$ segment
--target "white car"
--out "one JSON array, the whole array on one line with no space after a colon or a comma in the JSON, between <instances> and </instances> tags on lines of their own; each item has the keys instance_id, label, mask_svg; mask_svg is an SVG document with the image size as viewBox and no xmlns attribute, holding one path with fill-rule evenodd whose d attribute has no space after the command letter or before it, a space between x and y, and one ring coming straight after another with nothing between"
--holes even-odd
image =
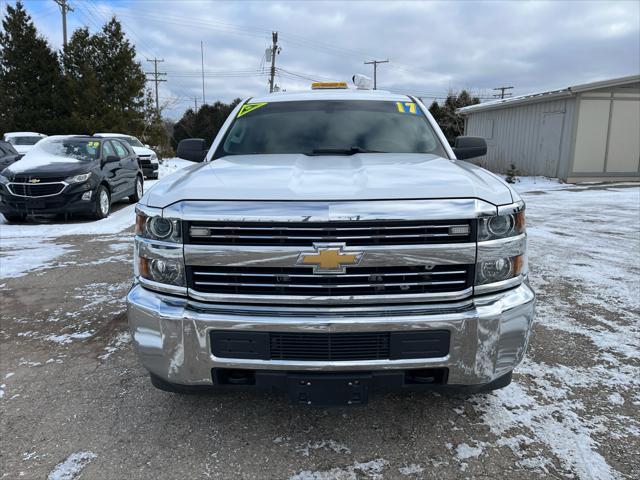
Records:
<instances>
[{"instance_id":1,"label":"white car","mask_svg":"<svg viewBox=\"0 0 640 480\"><path fill-rule=\"evenodd\" d=\"M47 135L34 132L9 132L4 134L3 140L11 144L18 153L22 155L26 154L33 146L43 138L47 137Z\"/></svg>"},{"instance_id":2,"label":"white car","mask_svg":"<svg viewBox=\"0 0 640 480\"><path fill-rule=\"evenodd\" d=\"M115 133L97 133L93 136L100 137L114 137L123 139L130 145L138 157L143 173L146 178L158 178L158 167L159 163L157 155L154 151L147 146L143 145L136 137L130 135Z\"/></svg>"}]
</instances>

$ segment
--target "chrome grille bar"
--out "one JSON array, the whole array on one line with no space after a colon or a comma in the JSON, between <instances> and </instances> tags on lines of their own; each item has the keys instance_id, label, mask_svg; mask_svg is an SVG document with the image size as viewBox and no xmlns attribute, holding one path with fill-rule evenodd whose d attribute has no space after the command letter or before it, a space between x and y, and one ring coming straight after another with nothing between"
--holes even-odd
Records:
<instances>
[{"instance_id":1,"label":"chrome grille bar","mask_svg":"<svg viewBox=\"0 0 640 480\"><path fill-rule=\"evenodd\" d=\"M464 243L473 241L475 222L471 220L404 221L400 220L391 221L378 221L346 222L342 221L324 222L189 222L187 243L207 245L244 245L263 246L274 245L309 246L321 242L343 242L348 246L377 245L399 245L441 243Z\"/></svg>"},{"instance_id":2,"label":"chrome grille bar","mask_svg":"<svg viewBox=\"0 0 640 480\"><path fill-rule=\"evenodd\" d=\"M204 286L228 286L251 287L271 287L308 288L327 288L327 285L319 284L294 284L272 283L250 283L228 282L218 282L196 281L193 284ZM371 288L392 286L396 287L426 285L424 286L435 285L442 285L465 284L464 280L458 281L423 282L378 283L362 284L331 284L329 288Z\"/></svg>"},{"instance_id":3,"label":"chrome grille bar","mask_svg":"<svg viewBox=\"0 0 640 480\"><path fill-rule=\"evenodd\" d=\"M259 302L261 298L269 298L268 302L273 302L274 297L280 297L283 303L288 303L292 296L300 300L307 298L333 298L358 297L381 298L389 295L402 296L457 293L465 295L471 286L473 268L469 265L450 265L367 267L347 267L345 274L313 274L313 269L309 267L278 268L254 266L187 266L188 287L195 298L205 295L225 295L230 302L235 297L254 295L254 302Z\"/></svg>"}]
</instances>

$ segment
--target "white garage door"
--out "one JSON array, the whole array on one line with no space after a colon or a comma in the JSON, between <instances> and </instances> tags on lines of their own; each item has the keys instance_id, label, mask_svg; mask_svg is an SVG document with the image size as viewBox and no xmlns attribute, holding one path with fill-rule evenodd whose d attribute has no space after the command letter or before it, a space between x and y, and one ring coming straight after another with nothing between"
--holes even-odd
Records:
<instances>
[{"instance_id":1,"label":"white garage door","mask_svg":"<svg viewBox=\"0 0 640 480\"><path fill-rule=\"evenodd\" d=\"M623 95L615 94L615 98L600 96L600 98L581 98L579 106L579 114L575 140L573 172L577 174L595 174L599 173L616 174L638 173L640 165L640 98L636 95Z\"/></svg>"},{"instance_id":2,"label":"white garage door","mask_svg":"<svg viewBox=\"0 0 640 480\"><path fill-rule=\"evenodd\" d=\"M629 100L614 100L612 107L612 116L610 128L607 158L606 171L611 172L629 173L638 171L640 160L640 102Z\"/></svg>"}]
</instances>

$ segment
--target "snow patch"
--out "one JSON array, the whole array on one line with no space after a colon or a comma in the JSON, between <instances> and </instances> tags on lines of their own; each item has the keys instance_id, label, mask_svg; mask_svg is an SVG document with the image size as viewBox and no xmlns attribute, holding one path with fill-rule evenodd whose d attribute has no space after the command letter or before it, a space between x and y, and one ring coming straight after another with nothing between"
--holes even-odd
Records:
<instances>
[{"instance_id":1,"label":"snow patch","mask_svg":"<svg viewBox=\"0 0 640 480\"><path fill-rule=\"evenodd\" d=\"M609 403L613 405L623 405L625 402L624 398L617 392L615 392L608 396Z\"/></svg>"},{"instance_id":2,"label":"snow patch","mask_svg":"<svg viewBox=\"0 0 640 480\"><path fill-rule=\"evenodd\" d=\"M29 238L4 238L5 230L8 227L3 226L0 230L0 278L14 278L26 275L30 271L35 269L48 268L53 261L69 252L70 245L53 243L44 238L33 237Z\"/></svg>"},{"instance_id":3,"label":"snow patch","mask_svg":"<svg viewBox=\"0 0 640 480\"><path fill-rule=\"evenodd\" d=\"M379 458L364 463L356 462L349 466L342 468L335 468L324 471L312 471L306 470L289 477L289 480L358 480L362 479L377 480L381 480L384 478L382 473L385 467L389 465L389 461Z\"/></svg>"},{"instance_id":4,"label":"snow patch","mask_svg":"<svg viewBox=\"0 0 640 480\"><path fill-rule=\"evenodd\" d=\"M477 457L483 452L483 448L480 446L473 447L468 445L467 443L461 443L456 449L456 458L459 460L464 460Z\"/></svg>"},{"instance_id":5,"label":"snow patch","mask_svg":"<svg viewBox=\"0 0 640 480\"><path fill-rule=\"evenodd\" d=\"M55 343L57 343L62 345L71 343L74 340L90 338L93 334L93 332L88 331L86 332L81 332L73 333L58 335L48 335L45 339Z\"/></svg>"},{"instance_id":6,"label":"snow patch","mask_svg":"<svg viewBox=\"0 0 640 480\"><path fill-rule=\"evenodd\" d=\"M411 464L404 467L401 467L398 469L401 474L406 476L413 475L417 475L423 472L424 472L425 469L421 466L417 464Z\"/></svg>"},{"instance_id":7,"label":"snow patch","mask_svg":"<svg viewBox=\"0 0 640 480\"><path fill-rule=\"evenodd\" d=\"M524 444L537 442L543 444L554 453L561 465L581 478L589 478L595 480L616 479L622 476L611 467L597 450L598 443L592 438L592 434L603 430L597 424L584 419L577 411L584 410L580 401L567 399L547 404L540 403L519 384L513 383L507 387L484 396L475 396L471 402L485 424L489 426L491 432L500 438L502 444L507 446L523 461L528 449L523 449L520 442L524 439ZM526 459L525 464L539 465L539 461ZM518 432L515 437L509 437L509 432Z\"/></svg>"},{"instance_id":8,"label":"snow patch","mask_svg":"<svg viewBox=\"0 0 640 480\"><path fill-rule=\"evenodd\" d=\"M104 360L108 359L113 353L123 348L123 347L131 342L131 334L127 331L119 333L114 339L113 338L107 347L105 347L105 353L99 356L98 358Z\"/></svg>"},{"instance_id":9,"label":"snow patch","mask_svg":"<svg viewBox=\"0 0 640 480\"><path fill-rule=\"evenodd\" d=\"M48 480L72 480L77 477L86 466L90 462L98 456L91 451L83 451L71 454L66 460L58 464L48 475Z\"/></svg>"},{"instance_id":10,"label":"snow patch","mask_svg":"<svg viewBox=\"0 0 640 480\"><path fill-rule=\"evenodd\" d=\"M304 456L309 456L311 450L317 450L319 449L330 450L336 453L343 454L349 454L352 452L348 447L333 440L323 440L321 441L314 442L312 443L307 441L306 445L299 447L295 450L300 453Z\"/></svg>"}]
</instances>

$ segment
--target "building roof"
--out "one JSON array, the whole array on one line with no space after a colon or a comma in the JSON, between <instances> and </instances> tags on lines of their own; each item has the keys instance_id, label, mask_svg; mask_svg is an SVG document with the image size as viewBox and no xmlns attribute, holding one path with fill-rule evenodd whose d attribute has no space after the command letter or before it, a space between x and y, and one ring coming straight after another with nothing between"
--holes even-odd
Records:
<instances>
[{"instance_id":1,"label":"building roof","mask_svg":"<svg viewBox=\"0 0 640 480\"><path fill-rule=\"evenodd\" d=\"M605 88L623 86L636 83L640 84L640 75L628 76L576 85L560 89L534 93L511 97L460 108L457 112L464 115L481 111L505 108L523 104L574 96L575 94Z\"/></svg>"}]
</instances>

